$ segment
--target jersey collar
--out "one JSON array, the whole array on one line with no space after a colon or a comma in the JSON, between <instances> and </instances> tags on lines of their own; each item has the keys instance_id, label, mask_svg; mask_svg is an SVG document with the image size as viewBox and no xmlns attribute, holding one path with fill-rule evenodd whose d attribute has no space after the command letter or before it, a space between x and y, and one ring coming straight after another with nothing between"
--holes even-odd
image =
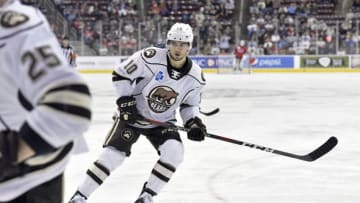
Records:
<instances>
[{"instance_id":1,"label":"jersey collar","mask_svg":"<svg viewBox=\"0 0 360 203\"><path fill-rule=\"evenodd\" d=\"M167 57L167 68L170 79L171 78L175 80L179 80L180 79L187 74L190 70L192 66L192 62L187 56L186 59L185 64L180 68L175 68L171 65L170 60L168 54Z\"/></svg>"}]
</instances>

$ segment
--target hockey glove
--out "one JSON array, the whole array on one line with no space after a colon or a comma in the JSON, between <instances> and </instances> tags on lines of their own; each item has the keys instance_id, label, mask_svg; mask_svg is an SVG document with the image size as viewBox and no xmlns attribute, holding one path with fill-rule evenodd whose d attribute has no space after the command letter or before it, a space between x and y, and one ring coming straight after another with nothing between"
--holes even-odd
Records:
<instances>
[{"instance_id":1,"label":"hockey glove","mask_svg":"<svg viewBox=\"0 0 360 203\"><path fill-rule=\"evenodd\" d=\"M200 118L196 117L191 119L186 122L185 127L189 129L187 133L188 137L188 139L196 141L200 141L204 140L205 137L207 133L206 131L206 127L202 122Z\"/></svg>"},{"instance_id":2,"label":"hockey glove","mask_svg":"<svg viewBox=\"0 0 360 203\"><path fill-rule=\"evenodd\" d=\"M138 115L136 105L136 101L134 97L132 96L125 96L118 98L116 102L117 103L119 112L120 120L131 124L135 123L138 117Z\"/></svg>"},{"instance_id":3,"label":"hockey glove","mask_svg":"<svg viewBox=\"0 0 360 203\"><path fill-rule=\"evenodd\" d=\"M11 131L7 131L3 132L0 132L0 182L7 177L14 173L17 173L17 163L19 139L18 133Z\"/></svg>"}]
</instances>

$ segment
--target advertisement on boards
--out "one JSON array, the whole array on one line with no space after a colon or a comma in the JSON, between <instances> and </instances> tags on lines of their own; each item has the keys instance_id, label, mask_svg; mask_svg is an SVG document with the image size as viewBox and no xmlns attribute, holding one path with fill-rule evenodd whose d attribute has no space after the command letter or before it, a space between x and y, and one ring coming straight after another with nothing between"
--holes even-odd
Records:
<instances>
[{"instance_id":1,"label":"advertisement on boards","mask_svg":"<svg viewBox=\"0 0 360 203\"><path fill-rule=\"evenodd\" d=\"M189 57L193 60L193 62L197 64L202 68L208 69L225 68L232 68L234 63L234 57L229 55L230 56L193 56Z\"/></svg>"},{"instance_id":2,"label":"advertisement on boards","mask_svg":"<svg viewBox=\"0 0 360 203\"><path fill-rule=\"evenodd\" d=\"M355 55L351 56L351 68L356 69L360 69L360 55Z\"/></svg>"},{"instance_id":3,"label":"advertisement on boards","mask_svg":"<svg viewBox=\"0 0 360 203\"><path fill-rule=\"evenodd\" d=\"M348 68L349 66L349 57L347 56L301 56L300 61L300 68L325 68L323 69L330 68Z\"/></svg>"},{"instance_id":4,"label":"advertisement on boards","mask_svg":"<svg viewBox=\"0 0 360 203\"><path fill-rule=\"evenodd\" d=\"M293 56L257 56L256 55L255 60L251 61L252 62L251 64L253 68L264 68L262 69L271 68L290 68L290 69L294 68L294 65L295 61Z\"/></svg>"}]
</instances>

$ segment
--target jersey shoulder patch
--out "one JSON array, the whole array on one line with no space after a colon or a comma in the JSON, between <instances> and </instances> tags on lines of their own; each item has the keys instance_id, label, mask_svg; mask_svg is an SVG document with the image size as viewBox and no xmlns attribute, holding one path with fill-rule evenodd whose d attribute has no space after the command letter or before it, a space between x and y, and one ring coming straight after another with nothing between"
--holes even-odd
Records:
<instances>
[{"instance_id":1,"label":"jersey shoulder patch","mask_svg":"<svg viewBox=\"0 0 360 203\"><path fill-rule=\"evenodd\" d=\"M14 11L6 11L1 17L0 22L1 26L7 28L12 28L23 24L29 21L29 17L26 15L25 14Z\"/></svg>"},{"instance_id":2,"label":"jersey shoulder patch","mask_svg":"<svg viewBox=\"0 0 360 203\"><path fill-rule=\"evenodd\" d=\"M151 58L155 56L156 54L156 50L153 48L148 48L144 50L144 56L147 58Z\"/></svg>"},{"instance_id":3,"label":"jersey shoulder patch","mask_svg":"<svg viewBox=\"0 0 360 203\"><path fill-rule=\"evenodd\" d=\"M155 47L148 47L150 48L143 49L141 52L141 57L144 62L148 64L157 64L161 65L166 66L166 63L167 49L163 49Z\"/></svg>"}]
</instances>

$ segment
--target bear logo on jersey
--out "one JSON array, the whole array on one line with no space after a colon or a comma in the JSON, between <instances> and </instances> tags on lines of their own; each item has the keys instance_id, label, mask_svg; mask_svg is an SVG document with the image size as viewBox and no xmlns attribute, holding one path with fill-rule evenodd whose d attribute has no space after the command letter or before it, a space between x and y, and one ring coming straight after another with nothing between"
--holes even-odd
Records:
<instances>
[{"instance_id":1,"label":"bear logo on jersey","mask_svg":"<svg viewBox=\"0 0 360 203\"><path fill-rule=\"evenodd\" d=\"M133 133L131 129L126 128L121 132L121 136L124 140L128 141L132 139L133 135Z\"/></svg>"},{"instance_id":2,"label":"bear logo on jersey","mask_svg":"<svg viewBox=\"0 0 360 203\"><path fill-rule=\"evenodd\" d=\"M24 23L28 21L29 19L29 17L21 13L20 13L13 11L8 11L4 13L1 18L1 25L6 28L10 28L15 27Z\"/></svg>"},{"instance_id":3,"label":"bear logo on jersey","mask_svg":"<svg viewBox=\"0 0 360 203\"><path fill-rule=\"evenodd\" d=\"M148 48L150 49L146 49L144 52L144 56L147 58L153 58L151 57L155 56L156 52L156 50L152 48Z\"/></svg>"},{"instance_id":4,"label":"bear logo on jersey","mask_svg":"<svg viewBox=\"0 0 360 203\"><path fill-rule=\"evenodd\" d=\"M178 93L175 92L172 88L165 86L158 86L151 90L148 96L148 103L150 107L151 110L157 113L161 113L166 111L167 110L173 105L175 104L177 99Z\"/></svg>"}]
</instances>

